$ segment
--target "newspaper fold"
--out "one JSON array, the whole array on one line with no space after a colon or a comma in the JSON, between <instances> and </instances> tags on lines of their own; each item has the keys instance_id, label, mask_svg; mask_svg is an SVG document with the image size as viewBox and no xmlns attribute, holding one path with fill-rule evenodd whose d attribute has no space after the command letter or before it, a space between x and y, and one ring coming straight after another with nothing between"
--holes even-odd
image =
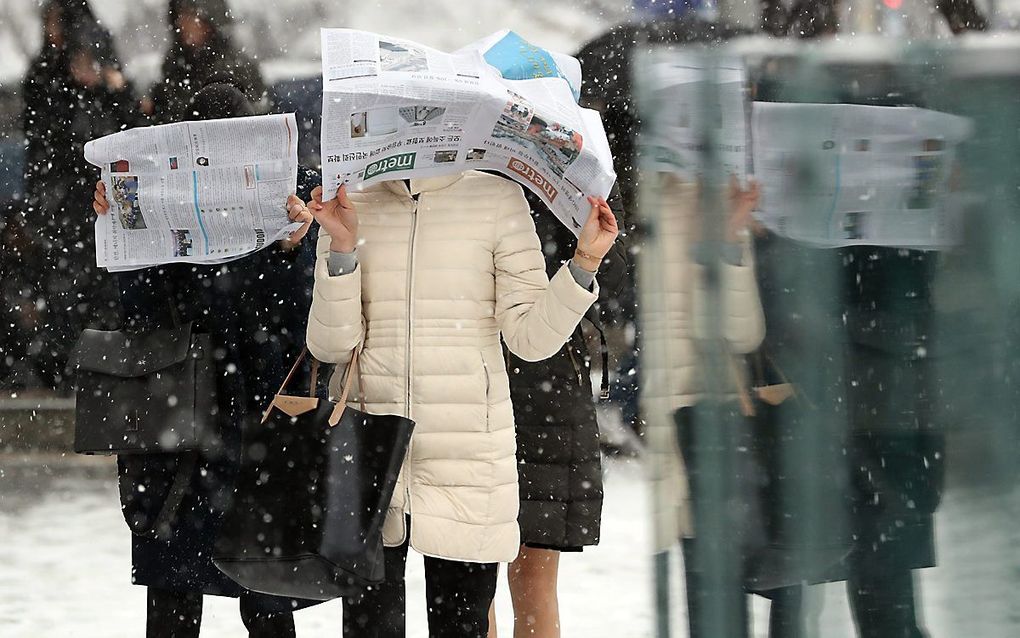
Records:
<instances>
[{"instance_id":1,"label":"newspaper fold","mask_svg":"<svg viewBox=\"0 0 1020 638\"><path fill-rule=\"evenodd\" d=\"M324 198L332 198L341 183L354 188L384 180L429 177L476 169L498 170L536 193L568 228L577 234L591 212L585 196L607 196L615 179L609 146L599 113L577 106L573 84L580 85L580 68L575 59L534 47L510 32L500 32L454 53L445 53L411 41L361 31L342 29L321 30L323 85L322 150Z\"/></svg>"},{"instance_id":2,"label":"newspaper fold","mask_svg":"<svg viewBox=\"0 0 1020 638\"><path fill-rule=\"evenodd\" d=\"M158 264L181 262L208 264L225 262L247 255L289 235L301 225L288 221L286 199L295 191L297 171L297 129L294 113L193 122L184 122L126 130L87 142L84 151L86 160L100 168L111 207L110 214L97 217L95 224L97 264L110 270L132 270Z\"/></svg>"}]
</instances>

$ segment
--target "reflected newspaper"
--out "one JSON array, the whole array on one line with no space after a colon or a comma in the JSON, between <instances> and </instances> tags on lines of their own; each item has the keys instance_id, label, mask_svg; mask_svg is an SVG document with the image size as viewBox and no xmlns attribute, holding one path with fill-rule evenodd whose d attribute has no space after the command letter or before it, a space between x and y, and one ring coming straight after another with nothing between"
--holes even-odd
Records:
<instances>
[{"instance_id":1,"label":"reflected newspaper","mask_svg":"<svg viewBox=\"0 0 1020 638\"><path fill-rule=\"evenodd\" d=\"M98 265L112 271L137 269L159 264L182 262L206 264L227 262L263 248L301 227L287 218L286 200L295 190L297 171L297 129L294 113L168 124L121 131L86 143L85 158L100 169L111 207L110 214L97 217L95 225Z\"/></svg>"},{"instance_id":2,"label":"reflected newspaper","mask_svg":"<svg viewBox=\"0 0 1020 638\"><path fill-rule=\"evenodd\" d=\"M774 232L799 241L825 247L876 245L925 249L947 248L959 242L963 214L971 198L953 187L956 150L971 132L971 121L955 115L913 107L755 102L752 110L753 168L764 189L758 218Z\"/></svg>"},{"instance_id":3,"label":"reflected newspaper","mask_svg":"<svg viewBox=\"0 0 1020 638\"><path fill-rule=\"evenodd\" d=\"M646 94L654 124L641 141L646 164L655 170L675 173L689 180L697 180L703 176L705 151L709 143L714 144L719 168L743 181L747 178L750 158L747 127L748 104L746 96L748 75L744 62L735 58L720 58L703 54L659 50L652 52L642 60L647 64Z\"/></svg>"},{"instance_id":4,"label":"reflected newspaper","mask_svg":"<svg viewBox=\"0 0 1020 638\"><path fill-rule=\"evenodd\" d=\"M384 180L430 177L474 169L493 169L511 177L538 195L567 227L577 234L591 211L586 195L607 196L615 180L610 149L598 112L578 107L574 93L580 82L580 69L574 59L530 46L511 32L501 32L451 54L405 40L354 30L323 28L322 32L323 114L321 143L325 197L332 198L341 183L355 188ZM523 79L508 79L498 68L513 56L534 67Z\"/></svg>"}]
</instances>

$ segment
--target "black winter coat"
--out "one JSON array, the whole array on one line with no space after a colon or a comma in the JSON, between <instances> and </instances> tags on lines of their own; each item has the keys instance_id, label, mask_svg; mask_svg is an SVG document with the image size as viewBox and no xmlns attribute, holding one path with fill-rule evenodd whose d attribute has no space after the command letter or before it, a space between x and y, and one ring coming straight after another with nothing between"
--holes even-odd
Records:
<instances>
[{"instance_id":1,"label":"black winter coat","mask_svg":"<svg viewBox=\"0 0 1020 638\"><path fill-rule=\"evenodd\" d=\"M132 536L133 583L170 590L232 596L240 595L242 589L215 568L211 561L221 524L230 507L241 454L241 436L245 424L259 417L269 398L280 386L289 365L304 343L304 332L310 304L315 238L311 232L299 245L289 252L276 245L239 260L219 266L170 265L121 275L126 329L139 331L169 324L171 298L181 321L194 321L194 330L210 333L217 361L217 419L222 445L217 453L200 457L169 533L160 539ZM177 455L154 454L122 456L118 458L122 492L137 493L137 485L146 485L141 511L152 517L160 511L181 460ZM298 196L307 201L320 178L314 172L299 169Z\"/></svg>"},{"instance_id":2,"label":"black winter coat","mask_svg":"<svg viewBox=\"0 0 1020 638\"><path fill-rule=\"evenodd\" d=\"M936 423L934 405L937 390L935 364L940 351L934 341L931 287L938 253L890 248L861 247L842 250L844 261L847 335L845 356L847 405L850 429L849 454L851 465L852 527L857 543L851 559L859 570L882 573L892 570L935 566L934 512L941 500L944 479L945 433Z\"/></svg>"},{"instance_id":3,"label":"black winter coat","mask_svg":"<svg viewBox=\"0 0 1020 638\"><path fill-rule=\"evenodd\" d=\"M598 423L593 399L588 350L580 328L554 357L538 362L526 362L508 352L507 362L517 435L517 451L521 508L519 518L523 543L533 547L573 551L599 542L603 494ZM536 197L527 193L551 277L572 254L577 240ZM627 256L622 237L599 269L600 298L611 299L617 295L627 280ZM625 216L616 186L608 199L622 230Z\"/></svg>"},{"instance_id":4,"label":"black winter coat","mask_svg":"<svg viewBox=\"0 0 1020 638\"><path fill-rule=\"evenodd\" d=\"M34 63L24 81L25 106L23 120L27 143L26 157L24 226L33 248L26 259L32 270L36 296L47 302L40 314L30 350L40 353L32 361L44 382L55 387L69 387L64 368L74 343L83 327L112 328L117 322L117 290L112 278L95 264L94 215L90 204L98 171L83 159L85 142L144 122L130 86L115 91L103 85L89 88L77 86L71 81L67 53L50 47Z\"/></svg>"},{"instance_id":5,"label":"black winter coat","mask_svg":"<svg viewBox=\"0 0 1020 638\"><path fill-rule=\"evenodd\" d=\"M172 0L168 12L168 22L171 26L170 45L162 65L163 79L151 90L156 123L164 123L195 119L191 109L191 99L195 92L213 81L227 81L235 85L256 107L256 111L262 112L266 95L266 88L256 62L234 46L229 37L231 19L228 7L222 0ZM210 41L199 50L191 49L180 42L178 33L174 27L178 13L185 10L198 13L213 29Z\"/></svg>"}]
</instances>

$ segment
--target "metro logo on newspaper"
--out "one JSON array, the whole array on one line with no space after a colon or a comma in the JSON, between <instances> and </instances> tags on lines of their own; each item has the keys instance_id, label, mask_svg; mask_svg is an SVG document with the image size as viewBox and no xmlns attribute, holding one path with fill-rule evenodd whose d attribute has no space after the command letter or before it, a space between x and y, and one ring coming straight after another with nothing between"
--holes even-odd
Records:
<instances>
[{"instance_id":1,"label":"metro logo on newspaper","mask_svg":"<svg viewBox=\"0 0 1020 638\"><path fill-rule=\"evenodd\" d=\"M365 175L364 179L369 179L378 175L394 171L414 169L416 157L416 152L412 152L392 156L379 160L368 165L365 170Z\"/></svg>"},{"instance_id":2,"label":"metro logo on newspaper","mask_svg":"<svg viewBox=\"0 0 1020 638\"><path fill-rule=\"evenodd\" d=\"M544 177L535 169L526 163L516 158L511 158L507 166L510 170L523 177L540 189L545 195L550 203L554 201L558 194L558 190Z\"/></svg>"}]
</instances>

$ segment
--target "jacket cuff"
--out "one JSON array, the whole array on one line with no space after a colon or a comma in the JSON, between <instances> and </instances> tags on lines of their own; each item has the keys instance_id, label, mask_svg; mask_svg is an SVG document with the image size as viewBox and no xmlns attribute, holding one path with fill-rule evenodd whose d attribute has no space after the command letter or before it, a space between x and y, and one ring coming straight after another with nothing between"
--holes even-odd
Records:
<instances>
[{"instance_id":1,"label":"jacket cuff","mask_svg":"<svg viewBox=\"0 0 1020 638\"><path fill-rule=\"evenodd\" d=\"M585 289L574 279L568 263L564 265L553 277L550 282L550 288L561 303L567 308L582 317L597 300L599 289L597 281L593 281L590 289Z\"/></svg>"},{"instance_id":2,"label":"jacket cuff","mask_svg":"<svg viewBox=\"0 0 1020 638\"><path fill-rule=\"evenodd\" d=\"M349 276L331 276L328 271L328 257L324 259L320 257L317 261L315 268L315 286L313 294L313 304L317 301L334 302L346 302L353 299L360 298L361 269L357 264Z\"/></svg>"}]
</instances>

